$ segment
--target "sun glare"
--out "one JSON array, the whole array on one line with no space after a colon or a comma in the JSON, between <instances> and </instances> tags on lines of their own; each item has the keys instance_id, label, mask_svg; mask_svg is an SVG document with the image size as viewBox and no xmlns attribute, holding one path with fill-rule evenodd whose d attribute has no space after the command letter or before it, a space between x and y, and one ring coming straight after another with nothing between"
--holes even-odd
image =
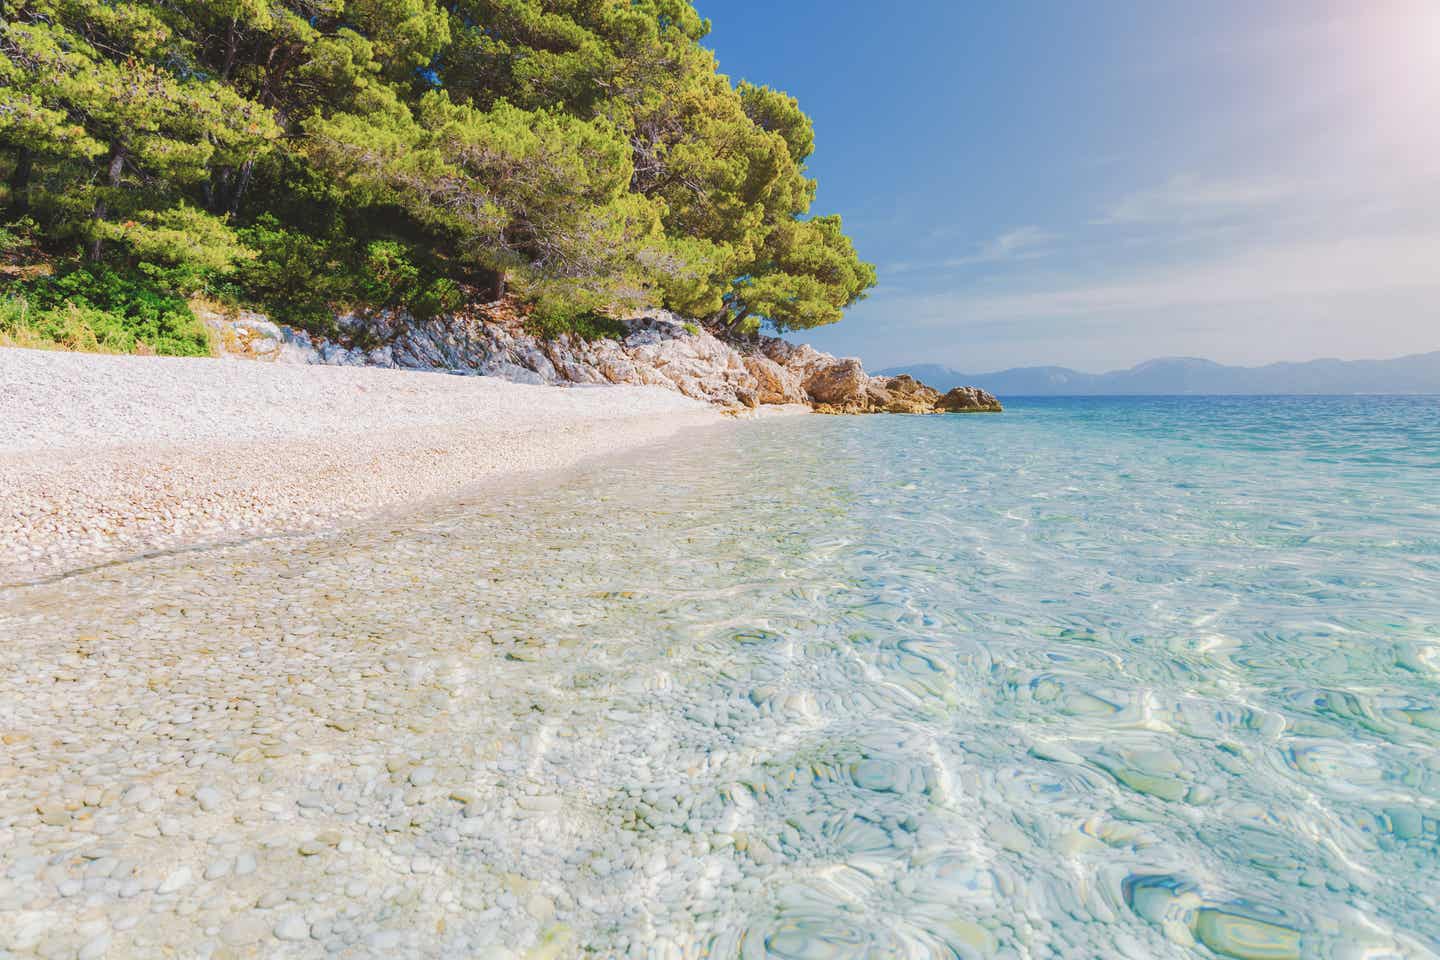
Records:
<instances>
[{"instance_id":1,"label":"sun glare","mask_svg":"<svg viewBox=\"0 0 1440 960\"><path fill-rule=\"evenodd\" d=\"M1440 4L1434 0L1414 0L1402 3L1355 8L1332 37L1337 82L1349 112L1361 119L1360 128L1378 144L1390 144L1420 149L1440 146L1440 28Z\"/></svg>"}]
</instances>

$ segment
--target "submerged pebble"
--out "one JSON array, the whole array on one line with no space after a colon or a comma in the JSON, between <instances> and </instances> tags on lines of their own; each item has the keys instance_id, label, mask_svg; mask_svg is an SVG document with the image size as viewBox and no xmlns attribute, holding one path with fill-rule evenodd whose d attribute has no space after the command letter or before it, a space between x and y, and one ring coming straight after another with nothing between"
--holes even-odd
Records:
<instances>
[{"instance_id":1,"label":"submerged pebble","mask_svg":"<svg viewBox=\"0 0 1440 960\"><path fill-rule=\"evenodd\" d=\"M153 558L0 593L0 674L8 692L0 766L0 955L164 956L887 958L1060 956L1429 957L1440 937L1434 796L1440 784L1440 725L1431 721L1440 652L1433 584L1440 546L1415 532L1433 523L1433 474L1405 461L1380 468L1319 429L1205 406L1027 407L1002 420L801 420L716 435L537 489L500 488L357 529ZM1305 451L1263 445L1301 434Z\"/></svg>"}]
</instances>

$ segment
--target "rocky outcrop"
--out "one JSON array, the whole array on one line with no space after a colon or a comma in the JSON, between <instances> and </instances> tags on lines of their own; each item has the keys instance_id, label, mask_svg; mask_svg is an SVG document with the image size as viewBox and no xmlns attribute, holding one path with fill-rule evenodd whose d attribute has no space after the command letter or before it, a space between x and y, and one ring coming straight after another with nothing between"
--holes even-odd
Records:
<instances>
[{"instance_id":1,"label":"rocky outcrop","mask_svg":"<svg viewBox=\"0 0 1440 960\"><path fill-rule=\"evenodd\" d=\"M695 324L662 310L627 319L623 339L585 340L570 334L546 340L527 332L523 315L504 302L433 320L419 320L397 310L337 316L338 338L325 341L246 311L229 317L197 310L214 332L223 353L269 361L440 370L461 374L494 376L529 384L622 384L663 386L694 398L738 409L775 404L808 404L821 413L915 413L999 411L995 398L975 388L957 388L945 396L908 376L870 377L856 358L837 358L806 345L764 336L740 343L723 342Z\"/></svg>"},{"instance_id":2,"label":"rocky outcrop","mask_svg":"<svg viewBox=\"0 0 1440 960\"><path fill-rule=\"evenodd\" d=\"M867 390L870 380L858 358L845 358L815 369L804 381L804 390L814 403L828 405L843 409L857 409L868 405Z\"/></svg>"},{"instance_id":3,"label":"rocky outcrop","mask_svg":"<svg viewBox=\"0 0 1440 960\"><path fill-rule=\"evenodd\" d=\"M995 396L977 388L964 386L954 388L939 398L933 406L939 412L1001 412L1002 408Z\"/></svg>"},{"instance_id":4,"label":"rocky outcrop","mask_svg":"<svg viewBox=\"0 0 1440 960\"><path fill-rule=\"evenodd\" d=\"M877 377L872 379L871 393L876 403L884 412L914 414L935 412L936 404L940 397L940 393L907 375L888 378Z\"/></svg>"},{"instance_id":5,"label":"rocky outcrop","mask_svg":"<svg viewBox=\"0 0 1440 960\"><path fill-rule=\"evenodd\" d=\"M743 361L747 370L756 379L758 400L762 404L809 404L810 399L798 374L760 353L745 355Z\"/></svg>"}]
</instances>

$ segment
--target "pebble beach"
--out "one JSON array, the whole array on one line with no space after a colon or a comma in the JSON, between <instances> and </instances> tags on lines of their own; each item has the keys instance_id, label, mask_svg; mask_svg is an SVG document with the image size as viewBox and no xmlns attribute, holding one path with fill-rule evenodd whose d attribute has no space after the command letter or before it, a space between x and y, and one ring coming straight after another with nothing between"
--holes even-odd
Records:
<instances>
[{"instance_id":1,"label":"pebble beach","mask_svg":"<svg viewBox=\"0 0 1440 960\"><path fill-rule=\"evenodd\" d=\"M457 877L456 841L512 832L479 785L472 764L515 772L514 747L476 741L445 718L447 700L473 685L453 637L351 635L335 608L396 600L380 576L317 573L315 546L342 563L357 541L328 539L352 524L369 525L463 491L524 490L580 465L725 422L715 407L657 387L557 388L432 373L264 363L0 350L0 631L6 638L0 699L0 957L432 956L543 957L573 946L552 900L518 863L476 884ZM558 801L531 788L506 808L520 818L546 818ZM305 588L277 569L255 570L252 559L274 550L294 557ZM466 699L482 723L499 728L514 711ZM217 603L231 611L199 627L189 616ZM370 844L374 829L402 844L398 855ZM467 919L454 936L444 930L457 914Z\"/></svg>"},{"instance_id":2,"label":"pebble beach","mask_svg":"<svg viewBox=\"0 0 1440 960\"><path fill-rule=\"evenodd\" d=\"M147 552L325 527L461 490L476 483L554 470L670 437L685 428L720 422L716 408L658 387L551 388L435 373L226 360L97 355L3 349L0 357L0 584L19 582Z\"/></svg>"}]
</instances>

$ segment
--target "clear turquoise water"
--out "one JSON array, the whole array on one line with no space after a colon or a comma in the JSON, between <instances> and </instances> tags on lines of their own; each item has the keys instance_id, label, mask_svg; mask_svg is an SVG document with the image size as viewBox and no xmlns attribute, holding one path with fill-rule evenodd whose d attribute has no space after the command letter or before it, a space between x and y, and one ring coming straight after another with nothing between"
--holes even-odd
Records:
<instances>
[{"instance_id":1,"label":"clear turquoise water","mask_svg":"<svg viewBox=\"0 0 1440 960\"><path fill-rule=\"evenodd\" d=\"M768 522L747 532L756 569L736 577L760 638L747 644L751 668L721 688L739 696L760 671L778 688L815 697L811 725L783 755L831 759L850 773L756 805L770 830L790 820L808 856L845 868L781 909L801 939L827 940L794 956L854 955L848 944L890 938L874 955L942 955L968 941L1015 953L1155 956L1192 944L1235 956L1432 956L1440 939L1440 400L1279 398L1014 401L1003 418L852 419L786 424L739 461L741 477L757 457L752 496ZM973 942L945 927L956 918L986 928ZM850 869L863 846L878 866ZM843 917L850 932L825 934Z\"/></svg>"},{"instance_id":2,"label":"clear turquoise water","mask_svg":"<svg viewBox=\"0 0 1440 960\"><path fill-rule=\"evenodd\" d=\"M99 621L107 640L203 640L217 667L291 654L299 642L307 702L320 714L293 727L327 757L353 760L293 784L349 797L342 825L365 850L427 855L448 864L418 905L373 907L423 955L459 955L489 942L524 951L563 929L571 950L591 956L678 957L1434 957L1440 944L1440 399L1278 399L1012 400L1004 416L806 418L732 426L536 488L489 492L360 531L142 562L36 589L18 598L36 643ZM459 811L439 804L395 834L396 803L378 763L393 755L428 758L474 793L484 826L457 830ZM500 876L518 874L557 904L552 929L521 911ZM466 891L442 938L424 906L446 889ZM190 609L180 626L155 612L157 600Z\"/></svg>"}]
</instances>

